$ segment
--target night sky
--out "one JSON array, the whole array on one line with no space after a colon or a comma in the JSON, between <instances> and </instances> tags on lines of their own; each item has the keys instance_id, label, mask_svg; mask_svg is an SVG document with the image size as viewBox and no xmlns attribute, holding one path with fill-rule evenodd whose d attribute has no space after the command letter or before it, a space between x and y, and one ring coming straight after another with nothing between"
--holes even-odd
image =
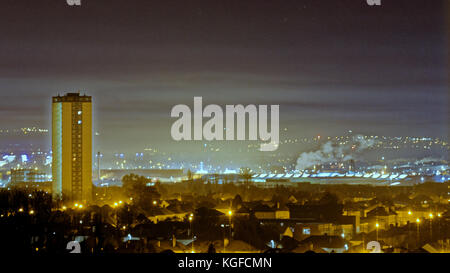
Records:
<instances>
[{"instance_id":1,"label":"night sky","mask_svg":"<svg viewBox=\"0 0 450 273\"><path fill-rule=\"evenodd\" d=\"M319 1L315 0L275 1L211 1L190 1L82 0L82 7L69 7L64 0L2 0L0 10L0 128L16 128L34 126L50 128L51 96L79 90L93 96L95 129L100 135L96 141L99 149L139 149L147 147L179 148L182 143L174 144L170 137L171 107L179 103L192 105L194 96L203 96L204 104L280 104L280 128L289 128L281 133L281 138L290 136L341 135L349 130L359 133L398 136L436 136L448 139L448 33L444 1L382 0L382 7L369 7L364 0Z\"/></svg>"}]
</instances>

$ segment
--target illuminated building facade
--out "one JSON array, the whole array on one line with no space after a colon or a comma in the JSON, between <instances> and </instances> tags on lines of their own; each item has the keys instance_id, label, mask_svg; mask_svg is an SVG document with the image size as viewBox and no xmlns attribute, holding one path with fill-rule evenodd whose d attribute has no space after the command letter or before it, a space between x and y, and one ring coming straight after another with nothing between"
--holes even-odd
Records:
<instances>
[{"instance_id":1,"label":"illuminated building facade","mask_svg":"<svg viewBox=\"0 0 450 273\"><path fill-rule=\"evenodd\" d=\"M78 93L69 93L64 96L59 96L53 97L52 110L52 143L53 159L52 163L53 191L52 189L54 199L62 199L66 201L89 202L92 198L92 108L91 97L82 95Z\"/></svg>"},{"instance_id":2,"label":"illuminated building facade","mask_svg":"<svg viewBox=\"0 0 450 273\"><path fill-rule=\"evenodd\" d=\"M47 180L45 173L37 170L29 169L11 169L11 178L10 180L11 184L20 183L28 183L26 182L33 183L46 182Z\"/></svg>"}]
</instances>

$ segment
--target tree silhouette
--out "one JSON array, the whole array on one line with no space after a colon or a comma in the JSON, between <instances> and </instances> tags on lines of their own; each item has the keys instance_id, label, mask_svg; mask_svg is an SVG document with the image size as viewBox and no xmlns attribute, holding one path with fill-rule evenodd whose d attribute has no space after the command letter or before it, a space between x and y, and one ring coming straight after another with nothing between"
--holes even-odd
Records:
<instances>
[{"instance_id":1,"label":"tree silhouette","mask_svg":"<svg viewBox=\"0 0 450 273\"><path fill-rule=\"evenodd\" d=\"M234 198L232 202L232 207L235 209L239 209L242 205L243 202L241 197L238 193Z\"/></svg>"},{"instance_id":2,"label":"tree silhouette","mask_svg":"<svg viewBox=\"0 0 450 273\"><path fill-rule=\"evenodd\" d=\"M245 181L247 185L248 184L250 179L251 179L252 175L252 172L250 168L246 167L242 167L241 169L240 167L240 174Z\"/></svg>"},{"instance_id":3,"label":"tree silhouette","mask_svg":"<svg viewBox=\"0 0 450 273\"><path fill-rule=\"evenodd\" d=\"M143 210L148 212L152 210L153 206L152 205L153 200L159 200L160 196L158 192L155 187L146 185L151 181L145 177L132 174L128 174L130 175L126 175L122 178L123 188L127 197L132 198L135 205Z\"/></svg>"}]
</instances>

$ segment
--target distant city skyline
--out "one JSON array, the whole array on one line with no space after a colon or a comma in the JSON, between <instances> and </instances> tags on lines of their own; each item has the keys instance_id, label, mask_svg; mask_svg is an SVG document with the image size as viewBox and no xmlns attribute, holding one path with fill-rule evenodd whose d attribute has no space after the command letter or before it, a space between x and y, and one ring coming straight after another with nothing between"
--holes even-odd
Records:
<instances>
[{"instance_id":1,"label":"distant city skyline","mask_svg":"<svg viewBox=\"0 0 450 273\"><path fill-rule=\"evenodd\" d=\"M121 255L144 254L146 266L170 269L206 271L278 269L279 265L307 268L300 259L291 259L297 253L323 253L413 253L415 260L420 254L450 253L450 217L449 60L450 0L349 0L329 1L307 0L168 0L1 0L0 12L0 201L1 253L18 257L36 267L32 257L59 255L51 263L70 254L113 256L113 267ZM204 257L187 253L208 253ZM220 258L214 253L230 253ZM152 262L152 253L159 253Z\"/></svg>"},{"instance_id":2,"label":"distant city skyline","mask_svg":"<svg viewBox=\"0 0 450 273\"><path fill-rule=\"evenodd\" d=\"M235 2L231 1L197 1L173 4L113 1L88 1L78 8L70 8L64 2L20 3L5 2L0 11L0 32L3 36L0 46L0 86L2 97L0 104L0 128L37 127L50 128L51 96L76 91L93 95L93 129L100 134L94 138L95 150L137 150L151 144L167 150L197 150L203 143L178 143L170 139L171 107L177 104L192 104L193 96L203 96L205 104L280 104L280 138L340 135L352 129L355 133L397 136L430 136L448 139L448 43L446 37L444 1L404 1L386 2L380 7L370 7L363 1L316 2L318 1L286 1L281 5L256 1ZM25 19L16 19L16 9ZM226 148L229 143L218 143Z\"/></svg>"}]
</instances>

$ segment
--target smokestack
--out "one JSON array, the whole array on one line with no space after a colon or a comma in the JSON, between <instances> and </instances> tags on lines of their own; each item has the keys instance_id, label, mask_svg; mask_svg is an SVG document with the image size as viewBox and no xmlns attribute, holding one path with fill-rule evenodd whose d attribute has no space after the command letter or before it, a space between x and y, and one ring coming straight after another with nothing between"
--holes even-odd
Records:
<instances>
[{"instance_id":1,"label":"smokestack","mask_svg":"<svg viewBox=\"0 0 450 273\"><path fill-rule=\"evenodd\" d=\"M355 161L352 159L350 159L349 162L349 172L355 172Z\"/></svg>"}]
</instances>

